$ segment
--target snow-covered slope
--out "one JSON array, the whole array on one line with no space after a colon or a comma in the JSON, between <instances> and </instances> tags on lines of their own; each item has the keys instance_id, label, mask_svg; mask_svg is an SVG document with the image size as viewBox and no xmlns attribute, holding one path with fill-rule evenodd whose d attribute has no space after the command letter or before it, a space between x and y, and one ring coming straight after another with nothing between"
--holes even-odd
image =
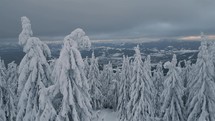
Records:
<instances>
[{"instance_id":1,"label":"snow-covered slope","mask_svg":"<svg viewBox=\"0 0 215 121\"><path fill-rule=\"evenodd\" d=\"M98 119L94 121L119 121L118 116L117 118L118 114L118 113L113 110L109 109L104 109L97 112L98 116Z\"/></svg>"}]
</instances>

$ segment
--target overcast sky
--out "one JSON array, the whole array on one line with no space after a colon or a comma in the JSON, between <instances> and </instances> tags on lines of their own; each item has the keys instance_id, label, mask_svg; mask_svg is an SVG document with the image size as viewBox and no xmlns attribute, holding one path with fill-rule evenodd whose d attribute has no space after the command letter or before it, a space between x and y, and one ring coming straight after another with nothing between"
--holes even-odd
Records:
<instances>
[{"instance_id":1,"label":"overcast sky","mask_svg":"<svg viewBox=\"0 0 215 121\"><path fill-rule=\"evenodd\" d=\"M49 37L55 37L68 35L73 30L78 27L83 28L87 34L93 39L136 38L146 37L147 38L177 38L187 36L196 36L202 31L209 35L215 35L215 0L0 0L0 38L17 38L21 30L20 16L27 16L31 21L34 36L40 37L44 36Z\"/></svg>"}]
</instances>

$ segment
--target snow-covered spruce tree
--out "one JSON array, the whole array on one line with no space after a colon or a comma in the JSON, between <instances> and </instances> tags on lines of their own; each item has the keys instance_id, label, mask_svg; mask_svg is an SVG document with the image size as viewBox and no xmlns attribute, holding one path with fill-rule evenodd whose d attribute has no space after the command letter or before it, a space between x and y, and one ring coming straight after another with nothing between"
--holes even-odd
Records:
<instances>
[{"instance_id":1,"label":"snow-covered spruce tree","mask_svg":"<svg viewBox=\"0 0 215 121\"><path fill-rule=\"evenodd\" d=\"M57 113L54 107L52 102L51 101L51 97L50 97L52 93L52 92L49 91L49 88L47 88L43 85L42 85L39 92L39 103L40 109L37 115L37 117L36 121L61 121L57 115Z\"/></svg>"},{"instance_id":2,"label":"snow-covered spruce tree","mask_svg":"<svg viewBox=\"0 0 215 121\"><path fill-rule=\"evenodd\" d=\"M120 76L119 94L118 101L118 105L117 109L118 107L120 121L128 121L127 106L128 102L130 99L130 87L131 73L131 69L129 59L128 57L123 56L123 61L122 68Z\"/></svg>"},{"instance_id":3,"label":"snow-covered spruce tree","mask_svg":"<svg viewBox=\"0 0 215 121\"><path fill-rule=\"evenodd\" d=\"M149 113L152 120L154 120L153 117L154 119L155 109L155 96L156 96L155 92L156 92L152 77L151 61L151 57L152 56L148 55L145 60L144 63L144 67L143 65L144 72L143 70L145 78L146 86L147 89L149 94L148 93L149 98L151 101L151 103L153 103L150 108L150 113Z\"/></svg>"},{"instance_id":4,"label":"snow-covered spruce tree","mask_svg":"<svg viewBox=\"0 0 215 121\"><path fill-rule=\"evenodd\" d=\"M182 75L181 76L183 80L182 83L183 81L183 85L186 89L188 82L189 84L190 78L190 77L192 74L191 69L192 71L192 67L191 62L189 59L188 61L184 61L185 66L186 67L182 68L182 74L181 72Z\"/></svg>"},{"instance_id":5,"label":"snow-covered spruce tree","mask_svg":"<svg viewBox=\"0 0 215 121\"><path fill-rule=\"evenodd\" d=\"M146 74L149 75L150 79L147 81L150 81L151 86L153 86L153 83L151 79L152 78L151 65L151 59L150 55L148 55L145 60L144 63L144 69L146 70Z\"/></svg>"},{"instance_id":6,"label":"snow-covered spruce tree","mask_svg":"<svg viewBox=\"0 0 215 121\"><path fill-rule=\"evenodd\" d=\"M187 103L189 92L187 85L190 83L188 82L191 82L193 76L192 69L193 69L191 63L191 61L187 60L189 61L185 61L184 59L184 68L181 68L182 70L180 74L181 78L182 78L182 82L183 86L185 89L184 96L182 98L185 106Z\"/></svg>"},{"instance_id":7,"label":"snow-covered spruce tree","mask_svg":"<svg viewBox=\"0 0 215 121\"><path fill-rule=\"evenodd\" d=\"M48 60L48 62L50 66L51 74L54 69L55 63L57 59L55 57L54 59Z\"/></svg>"},{"instance_id":8,"label":"snow-covered spruce tree","mask_svg":"<svg viewBox=\"0 0 215 121\"><path fill-rule=\"evenodd\" d=\"M23 45L23 50L26 54L23 58L19 66L19 70L18 71L19 75L18 80L18 89L19 99L18 104L16 121L35 121L37 117L37 113L38 113L42 110L44 110L40 108L39 95L39 93L42 87L46 87L50 85L51 84L50 77L50 70L49 65L47 62L47 58L51 56L50 50L49 50L48 46L39 40L39 38L33 37L31 37L32 33L30 21L27 17L22 17L21 19L22 23L22 27L23 29L20 35L19 36L19 43L22 47Z\"/></svg>"},{"instance_id":9,"label":"snow-covered spruce tree","mask_svg":"<svg viewBox=\"0 0 215 121\"><path fill-rule=\"evenodd\" d=\"M4 61L0 59L0 120L3 121L14 121L15 117L15 109L13 97L12 93L8 85L9 85L9 84L6 79L7 78L5 64L4 66Z\"/></svg>"},{"instance_id":10,"label":"snow-covered spruce tree","mask_svg":"<svg viewBox=\"0 0 215 121\"><path fill-rule=\"evenodd\" d=\"M211 62L212 60L214 68L215 70L215 42L214 41L210 41L210 43L208 44L208 48L209 58ZM206 40L207 39L206 36L204 36L203 32L202 35L205 39Z\"/></svg>"},{"instance_id":11,"label":"snow-covered spruce tree","mask_svg":"<svg viewBox=\"0 0 215 121\"><path fill-rule=\"evenodd\" d=\"M2 121L6 121L6 109L5 105L6 97L6 93L7 93L5 88L6 82L6 77L5 70L6 70L0 57L0 120Z\"/></svg>"},{"instance_id":12,"label":"snow-covered spruce tree","mask_svg":"<svg viewBox=\"0 0 215 121\"><path fill-rule=\"evenodd\" d=\"M103 104L104 107L107 108L111 107L113 106L108 104L111 104L108 102L110 102L108 98L108 92L110 88L111 83L114 79L113 68L112 69L112 65L110 62L106 65L104 65L103 70L101 73L99 77L99 79L102 85L102 93L104 97Z\"/></svg>"},{"instance_id":13,"label":"snow-covered spruce tree","mask_svg":"<svg viewBox=\"0 0 215 121\"><path fill-rule=\"evenodd\" d=\"M117 82L118 83L120 84L121 82L121 68L120 70L121 66L117 66L115 70L114 77L115 80L116 78Z\"/></svg>"},{"instance_id":14,"label":"snow-covered spruce tree","mask_svg":"<svg viewBox=\"0 0 215 121\"><path fill-rule=\"evenodd\" d=\"M162 105L161 99L161 95L163 91L164 87L164 76L162 67L162 63L161 62L157 64L156 67L156 68L153 75L153 80L155 88L155 117L159 117L161 105Z\"/></svg>"},{"instance_id":15,"label":"snow-covered spruce tree","mask_svg":"<svg viewBox=\"0 0 215 121\"><path fill-rule=\"evenodd\" d=\"M18 100L17 90L18 88L18 69L17 65L14 61L8 64L8 66L6 76L7 74L7 83L10 85L8 85L12 94L14 101L14 102L17 106Z\"/></svg>"},{"instance_id":16,"label":"snow-covered spruce tree","mask_svg":"<svg viewBox=\"0 0 215 121\"><path fill-rule=\"evenodd\" d=\"M177 62L176 55L173 55L173 58L171 62L169 62L169 61L164 64L164 68L169 69L169 70L164 81L164 90L162 94L162 100L161 100L163 103L161 109L161 116L163 120L164 121L185 121L184 110L184 105L182 99L182 97L184 93L184 89L182 83L181 78L179 74L181 73L181 69L177 67L176 66Z\"/></svg>"},{"instance_id":17,"label":"snow-covered spruce tree","mask_svg":"<svg viewBox=\"0 0 215 121\"><path fill-rule=\"evenodd\" d=\"M84 60L84 71L87 78L88 79L90 68L89 60L87 56Z\"/></svg>"},{"instance_id":18,"label":"snow-covered spruce tree","mask_svg":"<svg viewBox=\"0 0 215 121\"><path fill-rule=\"evenodd\" d=\"M91 119L92 107L90 103L90 96L88 92L89 90L89 86L87 82L87 79L84 72L84 63L78 48L80 49L84 47L89 47L89 45L84 45L87 43L91 43L89 42L84 42L90 40L84 38L88 38L82 29L76 29L69 35L64 38L64 44L62 49L60 53L60 57L57 59L55 67L52 76L56 83L53 85L49 87L49 92L53 92L52 97L54 108L57 109L58 118L59 120L68 121L90 121Z\"/></svg>"},{"instance_id":19,"label":"snow-covered spruce tree","mask_svg":"<svg viewBox=\"0 0 215 121\"><path fill-rule=\"evenodd\" d=\"M12 114L11 121L14 121L16 116L17 111L16 107L17 109L18 97L17 93L18 85L18 69L17 65L14 61L10 63L9 62L8 67L6 73L7 87L8 87L7 91L8 89L8 94L10 94L10 97L8 97L12 99L10 99L10 103L14 103L9 105L11 105L8 110L10 110L10 111Z\"/></svg>"},{"instance_id":20,"label":"snow-covered spruce tree","mask_svg":"<svg viewBox=\"0 0 215 121\"><path fill-rule=\"evenodd\" d=\"M130 69L131 77L135 76L134 75L134 68L135 68L134 64L134 60L131 59L130 62Z\"/></svg>"},{"instance_id":21,"label":"snow-covered spruce tree","mask_svg":"<svg viewBox=\"0 0 215 121\"><path fill-rule=\"evenodd\" d=\"M108 107L113 109L114 110L118 109L117 108L117 105L118 101L117 103L118 99L118 81L115 79L111 81L109 87L109 89L107 93L107 103Z\"/></svg>"},{"instance_id":22,"label":"snow-covered spruce tree","mask_svg":"<svg viewBox=\"0 0 215 121\"><path fill-rule=\"evenodd\" d=\"M213 61L214 65L215 65L215 42L211 42L209 45L209 50L208 48L210 57Z\"/></svg>"},{"instance_id":23,"label":"snow-covered spruce tree","mask_svg":"<svg viewBox=\"0 0 215 121\"><path fill-rule=\"evenodd\" d=\"M148 75L148 70L146 70L147 66L144 67L144 63L142 62L141 55L139 48L139 46L138 45L135 49L135 53L133 72L134 70L133 74L134 74L131 80L131 85L130 92L131 90L130 99L127 106L128 114L129 121L152 121L154 117L153 118L154 112L153 105L152 90L149 89L152 88L148 86L152 85L148 83L153 83L150 79L150 75ZM150 81L152 82L149 82Z\"/></svg>"},{"instance_id":24,"label":"snow-covered spruce tree","mask_svg":"<svg viewBox=\"0 0 215 121\"><path fill-rule=\"evenodd\" d=\"M101 109L103 105L102 106L103 102L103 98L104 98L101 91L101 83L99 79L99 76L100 72L98 66L98 60L95 56L93 51L92 55L91 62L89 69L89 73L88 80L90 87L89 94L90 92L91 97L91 101L92 107L94 110L99 109Z\"/></svg>"},{"instance_id":25,"label":"snow-covered spruce tree","mask_svg":"<svg viewBox=\"0 0 215 121\"><path fill-rule=\"evenodd\" d=\"M115 96L116 94L116 102L115 105L117 105L113 107L115 108L113 109L118 110L119 94L120 96L121 94L120 93L120 89L119 85L121 85L121 68L120 70L121 66L117 66L115 70L114 76L114 80L116 80L115 86L116 85L117 86L115 90L116 92Z\"/></svg>"},{"instance_id":26,"label":"snow-covered spruce tree","mask_svg":"<svg viewBox=\"0 0 215 121\"><path fill-rule=\"evenodd\" d=\"M188 112L188 117L187 121L214 121L215 119L215 110L214 112L215 106L215 90L214 71L214 67L212 62L210 58L209 59L209 54L207 46L207 42L204 35L201 36L202 40L201 45L199 49L198 57L192 73L194 73L195 77L194 76L191 83L190 81L189 88L189 95L188 102L187 107L188 105L187 114Z\"/></svg>"}]
</instances>

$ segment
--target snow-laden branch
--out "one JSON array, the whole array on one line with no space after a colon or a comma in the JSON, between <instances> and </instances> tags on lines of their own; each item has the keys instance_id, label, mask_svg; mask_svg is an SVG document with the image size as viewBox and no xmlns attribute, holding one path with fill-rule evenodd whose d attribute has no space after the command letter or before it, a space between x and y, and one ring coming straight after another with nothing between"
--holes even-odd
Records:
<instances>
[{"instance_id":1,"label":"snow-laden branch","mask_svg":"<svg viewBox=\"0 0 215 121\"><path fill-rule=\"evenodd\" d=\"M44 54L46 58L51 57L51 52L48 46L44 43L38 38L34 37L32 37L33 33L31 28L31 24L29 19L25 16L23 16L22 18L21 16L22 28L23 29L19 36L19 43L22 47L23 45L23 50L26 54L27 53L32 49L36 50L40 50L42 51L38 51L39 55ZM36 52L35 50L34 52Z\"/></svg>"}]
</instances>

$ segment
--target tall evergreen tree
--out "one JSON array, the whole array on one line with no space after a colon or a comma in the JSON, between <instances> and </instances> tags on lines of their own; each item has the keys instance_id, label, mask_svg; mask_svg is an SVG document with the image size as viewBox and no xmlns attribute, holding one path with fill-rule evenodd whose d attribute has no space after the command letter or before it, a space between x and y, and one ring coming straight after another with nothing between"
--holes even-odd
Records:
<instances>
[{"instance_id":1,"label":"tall evergreen tree","mask_svg":"<svg viewBox=\"0 0 215 121\"><path fill-rule=\"evenodd\" d=\"M210 62L211 60L212 62L215 70L215 42L214 41L210 41L210 43L208 45L208 50ZM205 37L203 33L202 32L202 36L204 36L206 42L207 37L206 39L206 35Z\"/></svg>"},{"instance_id":2,"label":"tall evergreen tree","mask_svg":"<svg viewBox=\"0 0 215 121\"><path fill-rule=\"evenodd\" d=\"M188 117L187 121L214 121L215 119L215 110L214 112L215 106L215 89L214 72L214 68L212 60L210 58L207 45L206 37L202 34L201 37L202 40L201 45L199 49L198 58L193 70L195 71L191 72L195 75L192 79L192 83L191 81L189 85L189 95L188 102L187 107L188 105L187 114L188 112Z\"/></svg>"},{"instance_id":3,"label":"tall evergreen tree","mask_svg":"<svg viewBox=\"0 0 215 121\"><path fill-rule=\"evenodd\" d=\"M189 59L188 61L184 61L184 64L185 66L186 67L182 68L182 74L181 72L183 81L183 86L186 88L190 80L190 75L192 75L191 71L192 69L191 61Z\"/></svg>"},{"instance_id":4,"label":"tall evergreen tree","mask_svg":"<svg viewBox=\"0 0 215 121\"><path fill-rule=\"evenodd\" d=\"M128 102L130 99L130 86L131 82L130 84L131 76L131 69L129 59L128 57L123 56L123 60L122 69L120 76L119 94L118 104L118 108L120 121L126 121L128 120L127 107Z\"/></svg>"},{"instance_id":5,"label":"tall evergreen tree","mask_svg":"<svg viewBox=\"0 0 215 121\"><path fill-rule=\"evenodd\" d=\"M46 87L42 85L40 90L39 93L39 103L40 109L37 115L37 117L36 121L61 121L57 114L56 110L55 109L51 100L52 99L51 96L52 92L50 92L49 87L47 89Z\"/></svg>"},{"instance_id":6,"label":"tall evergreen tree","mask_svg":"<svg viewBox=\"0 0 215 121\"><path fill-rule=\"evenodd\" d=\"M91 101L92 107L94 110L99 109L101 109L103 105L102 106L103 102L103 98L104 98L101 91L101 85L102 87L100 80L99 81L99 76L100 72L98 66L98 60L95 56L93 51L92 55L91 62L89 69L89 79L88 77L90 88L89 92L91 96Z\"/></svg>"},{"instance_id":7,"label":"tall evergreen tree","mask_svg":"<svg viewBox=\"0 0 215 121\"><path fill-rule=\"evenodd\" d=\"M108 92L107 93L107 103L108 107L114 110L115 111L116 111L118 102L118 81L115 79L113 79L110 83Z\"/></svg>"},{"instance_id":8,"label":"tall evergreen tree","mask_svg":"<svg viewBox=\"0 0 215 121\"><path fill-rule=\"evenodd\" d=\"M144 67L143 65L144 72L143 70L145 77L146 87L148 91L148 92L147 96L148 94L149 98L150 99L152 104L149 110L151 111L149 112L148 110L151 120L155 120L152 118L154 118L155 110L155 102L156 104L155 99L156 95L155 94L156 91L155 86L153 82L152 76L151 61L151 56L149 55L148 54L144 62Z\"/></svg>"},{"instance_id":9,"label":"tall evergreen tree","mask_svg":"<svg viewBox=\"0 0 215 121\"><path fill-rule=\"evenodd\" d=\"M3 64L2 60L0 58L0 120L5 121L6 121L6 109L5 105L6 97L6 88L5 90L6 82L6 77L5 70L6 70L4 65Z\"/></svg>"},{"instance_id":10,"label":"tall evergreen tree","mask_svg":"<svg viewBox=\"0 0 215 121\"><path fill-rule=\"evenodd\" d=\"M17 104L18 100L17 90L18 88L18 69L17 65L14 61L8 64L8 66L6 76L7 74L7 81L9 85L8 85L13 97L15 104Z\"/></svg>"},{"instance_id":11,"label":"tall evergreen tree","mask_svg":"<svg viewBox=\"0 0 215 121\"><path fill-rule=\"evenodd\" d=\"M121 81L121 69L120 68L122 67L118 66L117 66L115 70L113 71L115 71L114 75L114 79L117 80L117 81L120 85Z\"/></svg>"},{"instance_id":12,"label":"tall evergreen tree","mask_svg":"<svg viewBox=\"0 0 215 121\"><path fill-rule=\"evenodd\" d=\"M163 104L161 108L161 115L163 119L163 121L185 121L184 112L184 105L182 99L183 93L184 95L184 90L181 77L180 78L181 69L177 67L176 66L177 62L176 55L173 55L173 58L171 62L167 62L164 64L164 68L169 69L168 74L167 72L166 78L164 82L164 90L162 94L162 100Z\"/></svg>"},{"instance_id":13,"label":"tall evergreen tree","mask_svg":"<svg viewBox=\"0 0 215 121\"><path fill-rule=\"evenodd\" d=\"M110 62L106 65L104 65L103 70L101 73L99 79L100 77L100 81L102 85L102 91L104 98L103 106L106 108L107 107L112 107L112 104L111 106L109 102L111 101L108 99L108 92L112 83L113 79L114 81L114 77L112 65Z\"/></svg>"},{"instance_id":14,"label":"tall evergreen tree","mask_svg":"<svg viewBox=\"0 0 215 121\"><path fill-rule=\"evenodd\" d=\"M10 84L8 83L6 78L7 78L5 65L3 59L2 61L0 57L0 120L3 121L14 121L16 115L15 114L15 107L12 93L8 85Z\"/></svg>"},{"instance_id":15,"label":"tall evergreen tree","mask_svg":"<svg viewBox=\"0 0 215 121\"><path fill-rule=\"evenodd\" d=\"M148 87L151 85L152 81L149 79L151 78L149 74L148 73L147 66L144 67L144 63L142 62L141 55L139 48L139 46L138 45L135 49L136 55L135 53L134 65L133 70L134 68L133 76L131 80L131 87L130 92L131 90L130 100L128 103L128 107L129 121L148 121L153 120L153 116L152 116L154 112L153 105L152 90L149 89L152 87ZM145 63L147 63L148 60L147 59ZM150 80L151 82L149 82Z\"/></svg>"},{"instance_id":16,"label":"tall evergreen tree","mask_svg":"<svg viewBox=\"0 0 215 121\"><path fill-rule=\"evenodd\" d=\"M185 89L184 95L182 99L183 99L184 105L188 104L187 103L189 92L187 85L190 83L188 82L191 82L193 76L192 69L193 69L191 63L191 61L187 60L189 61L185 61L184 59L184 67L183 67L181 72L180 75L182 79L182 82L183 86Z\"/></svg>"},{"instance_id":17,"label":"tall evergreen tree","mask_svg":"<svg viewBox=\"0 0 215 121\"><path fill-rule=\"evenodd\" d=\"M115 89L114 93L116 97L115 102L114 110L117 110L118 109L119 97L121 95L120 92L120 85L122 84L121 79L121 69L120 68L122 67L118 66L117 66L115 70L114 77L113 85L114 84L115 85Z\"/></svg>"},{"instance_id":18,"label":"tall evergreen tree","mask_svg":"<svg viewBox=\"0 0 215 121\"><path fill-rule=\"evenodd\" d=\"M12 112L11 119L11 121L14 121L16 116L17 111L16 107L17 109L18 97L17 93L18 85L18 69L17 65L14 61L10 63L9 62L8 67L6 73L6 78L7 82L8 92L9 93L11 97L10 96L11 100L11 101L9 102L14 104L9 104L11 105L9 110Z\"/></svg>"},{"instance_id":19,"label":"tall evergreen tree","mask_svg":"<svg viewBox=\"0 0 215 121\"><path fill-rule=\"evenodd\" d=\"M33 37L31 37L33 33L32 33L30 21L27 17L22 17L21 19L22 23L22 27L23 29L20 35L19 36L19 44L23 46L23 50L26 54L22 60L20 64L18 72L19 72L18 83L18 94L20 94L19 98L18 107L18 113L16 119L16 121L35 121L37 117L37 113L41 110L39 105L39 95L40 89L44 86L48 87L51 83L50 78L50 70L49 65L46 58L50 57L50 51L47 45L40 41L39 38Z\"/></svg>"},{"instance_id":20,"label":"tall evergreen tree","mask_svg":"<svg viewBox=\"0 0 215 121\"><path fill-rule=\"evenodd\" d=\"M162 62L158 63L154 72L153 76L153 80L155 88L155 93L154 91L155 95L155 117L159 117L160 113L161 105L162 104L161 99L161 95L163 91L164 87L164 76L162 67L162 63L160 63Z\"/></svg>"},{"instance_id":21,"label":"tall evergreen tree","mask_svg":"<svg viewBox=\"0 0 215 121\"><path fill-rule=\"evenodd\" d=\"M90 69L89 60L87 56L84 60L84 71L87 78L90 78L88 77L89 75Z\"/></svg>"},{"instance_id":22,"label":"tall evergreen tree","mask_svg":"<svg viewBox=\"0 0 215 121\"><path fill-rule=\"evenodd\" d=\"M49 92L52 92L52 97L54 102L55 109L57 109L58 118L59 120L68 121L90 121L91 119L92 108L90 102L90 96L88 92L89 88L88 82L84 72L84 63L80 53L78 49L84 49L81 47L89 47L89 45L85 45L86 43L90 43L91 42L86 42L84 41L89 41L88 37L86 36L84 31L81 29L76 29L69 35L64 38L64 44L62 49L60 53L60 56L56 62L52 76L56 83L50 87L49 88Z\"/></svg>"}]
</instances>

